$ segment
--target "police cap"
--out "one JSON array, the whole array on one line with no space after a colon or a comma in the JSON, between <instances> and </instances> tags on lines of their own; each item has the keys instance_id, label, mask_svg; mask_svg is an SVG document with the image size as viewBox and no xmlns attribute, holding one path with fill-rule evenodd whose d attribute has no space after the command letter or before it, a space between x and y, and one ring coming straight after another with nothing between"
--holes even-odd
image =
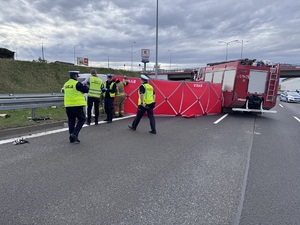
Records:
<instances>
[{"instance_id":1,"label":"police cap","mask_svg":"<svg viewBox=\"0 0 300 225\"><path fill-rule=\"evenodd\" d=\"M77 75L79 78L79 72L81 71L69 71L69 72L70 77L74 77L72 76Z\"/></svg>"},{"instance_id":2,"label":"police cap","mask_svg":"<svg viewBox=\"0 0 300 225\"><path fill-rule=\"evenodd\" d=\"M146 81L150 80L149 79L146 75L142 74L141 76L141 80Z\"/></svg>"}]
</instances>

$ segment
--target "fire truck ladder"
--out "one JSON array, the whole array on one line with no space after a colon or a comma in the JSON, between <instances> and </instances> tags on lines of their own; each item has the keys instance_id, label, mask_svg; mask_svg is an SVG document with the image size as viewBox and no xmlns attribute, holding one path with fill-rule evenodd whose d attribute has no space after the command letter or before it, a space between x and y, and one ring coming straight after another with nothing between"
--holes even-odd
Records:
<instances>
[{"instance_id":1,"label":"fire truck ladder","mask_svg":"<svg viewBox=\"0 0 300 225\"><path fill-rule=\"evenodd\" d=\"M277 85L278 79L278 75L279 65L270 68L270 77L268 85L266 100L268 102L273 102L277 95L277 93L275 93L276 88L278 84Z\"/></svg>"}]
</instances>

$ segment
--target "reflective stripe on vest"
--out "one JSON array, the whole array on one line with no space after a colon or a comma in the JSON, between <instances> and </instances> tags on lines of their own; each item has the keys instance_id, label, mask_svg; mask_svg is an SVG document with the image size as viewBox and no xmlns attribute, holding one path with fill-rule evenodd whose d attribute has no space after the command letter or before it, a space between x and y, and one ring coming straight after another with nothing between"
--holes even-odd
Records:
<instances>
[{"instance_id":1,"label":"reflective stripe on vest","mask_svg":"<svg viewBox=\"0 0 300 225\"><path fill-rule=\"evenodd\" d=\"M101 92L100 88L101 90L102 80L100 78L93 76L91 76L90 79L90 85L89 89L88 96L98 98L100 98Z\"/></svg>"},{"instance_id":2,"label":"reflective stripe on vest","mask_svg":"<svg viewBox=\"0 0 300 225\"><path fill-rule=\"evenodd\" d=\"M66 107L83 106L87 106L85 98L82 92L81 92L76 89L76 84L79 82L73 79L69 79L64 85L64 106Z\"/></svg>"},{"instance_id":3,"label":"reflective stripe on vest","mask_svg":"<svg viewBox=\"0 0 300 225\"><path fill-rule=\"evenodd\" d=\"M143 85L145 89L144 98L144 102L145 104L149 104L154 103L154 90L152 86L150 84L146 83L147 84L143 84ZM140 92L138 91L139 96L138 101L138 105L142 104L141 103L140 96Z\"/></svg>"}]
</instances>

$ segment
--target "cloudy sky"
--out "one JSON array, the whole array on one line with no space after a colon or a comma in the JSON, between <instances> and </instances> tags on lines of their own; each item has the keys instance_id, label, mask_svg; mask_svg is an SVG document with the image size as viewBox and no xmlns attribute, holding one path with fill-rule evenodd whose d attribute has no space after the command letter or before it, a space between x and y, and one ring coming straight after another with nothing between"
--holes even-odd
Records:
<instances>
[{"instance_id":1,"label":"cloudy sky","mask_svg":"<svg viewBox=\"0 0 300 225\"><path fill-rule=\"evenodd\" d=\"M0 47L15 51L18 60L32 60L44 57L48 62L61 61L74 63L74 56L88 58L90 66L101 67L111 67L116 69L137 70L144 66L141 62L141 49L150 49L150 61L147 65L147 69L152 69L156 61L156 20L157 0L9 0L1 2L0 17ZM158 63L162 69L195 68L213 62L230 60L237 59L242 57L260 60L270 60L274 62L300 64L299 54L300 50L300 0L252 0L248 1L234 0L158 0Z\"/></svg>"}]
</instances>

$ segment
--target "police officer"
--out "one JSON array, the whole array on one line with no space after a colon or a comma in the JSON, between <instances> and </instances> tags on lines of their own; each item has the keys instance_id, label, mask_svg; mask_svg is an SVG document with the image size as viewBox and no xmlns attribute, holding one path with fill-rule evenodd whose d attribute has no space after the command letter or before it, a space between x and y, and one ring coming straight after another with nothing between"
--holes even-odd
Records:
<instances>
[{"instance_id":1,"label":"police officer","mask_svg":"<svg viewBox=\"0 0 300 225\"><path fill-rule=\"evenodd\" d=\"M112 81L113 77L112 73L107 75L107 80L104 84L104 89L103 87L102 91L104 94L104 107L107 118L103 121L107 121L107 123L112 123L113 114L114 106L114 101L116 90L116 86L115 82Z\"/></svg>"},{"instance_id":2,"label":"police officer","mask_svg":"<svg viewBox=\"0 0 300 225\"><path fill-rule=\"evenodd\" d=\"M85 122L85 115L83 107L86 106L86 101L83 93L87 93L89 89L80 82L77 81L77 80L79 76L79 71L69 71L70 77L70 79L65 83L63 87L64 91L64 105L66 109L66 113L68 118L69 136L70 143L77 142L81 142L78 138L79 133L81 129ZM77 125L76 122L76 117L78 120Z\"/></svg>"},{"instance_id":3,"label":"police officer","mask_svg":"<svg viewBox=\"0 0 300 225\"><path fill-rule=\"evenodd\" d=\"M119 79L116 79L116 95L114 105L114 109L115 117L123 117L124 115L124 108L126 96L125 95L124 87L127 85L128 85L128 80L126 76L124 76L124 81L120 81Z\"/></svg>"},{"instance_id":4,"label":"police officer","mask_svg":"<svg viewBox=\"0 0 300 225\"><path fill-rule=\"evenodd\" d=\"M94 121L95 119L95 125L98 125L99 111L99 106L100 100L101 90L103 87L103 81L98 76L97 78L97 73L95 69L91 70L91 76L88 78L87 85L89 85L88 99L87 116L87 124L90 125L91 121L91 119L92 109L94 105L95 115Z\"/></svg>"},{"instance_id":5,"label":"police officer","mask_svg":"<svg viewBox=\"0 0 300 225\"><path fill-rule=\"evenodd\" d=\"M145 112L147 112L148 117L150 121L151 132L150 130L149 133L156 134L156 129L155 120L153 112L155 105L156 98L155 97L155 92L153 88L148 82L149 82L149 78L145 75L141 75L141 78L142 84L139 88L139 93L138 91L139 96L138 101L138 110L135 118L131 126L129 124L128 127L132 130L136 130L137 127L141 119Z\"/></svg>"}]
</instances>

